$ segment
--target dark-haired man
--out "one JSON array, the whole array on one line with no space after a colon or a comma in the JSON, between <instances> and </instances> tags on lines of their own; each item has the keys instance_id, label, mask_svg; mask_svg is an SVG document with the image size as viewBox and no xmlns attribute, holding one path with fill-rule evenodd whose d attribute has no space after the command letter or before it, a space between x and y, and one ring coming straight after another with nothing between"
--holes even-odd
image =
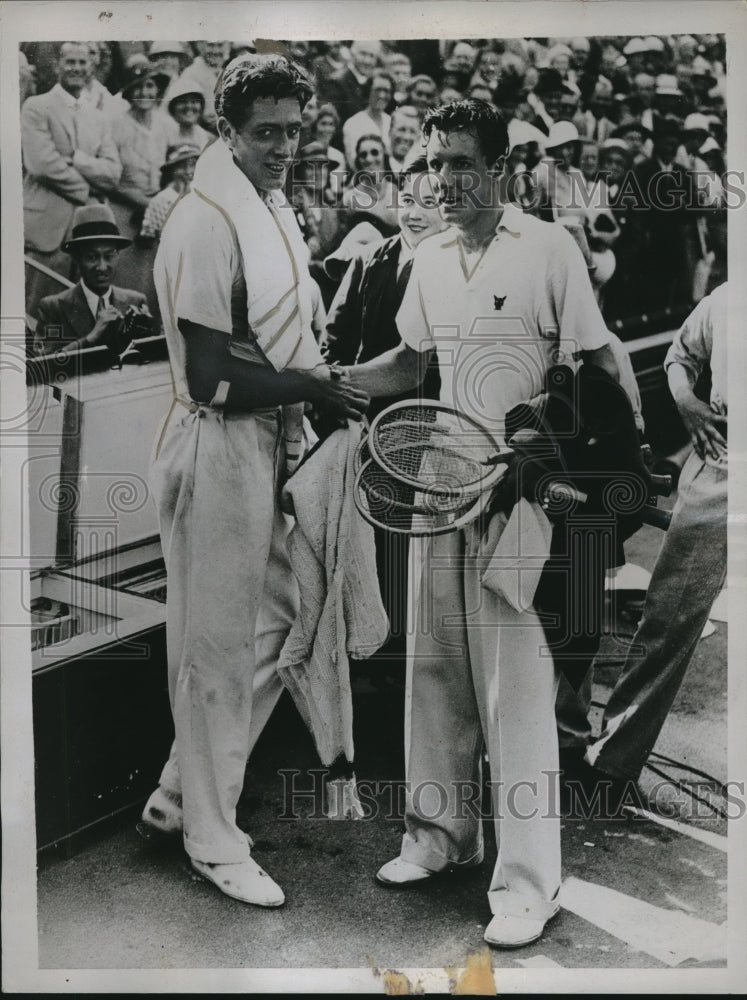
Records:
<instances>
[{"instance_id":1,"label":"dark-haired man","mask_svg":"<svg viewBox=\"0 0 747 1000\"><path fill-rule=\"evenodd\" d=\"M554 715L555 671L528 593L512 597L483 583L484 558L479 529L471 526L462 531L413 542L415 560L409 620L406 744L408 795L401 855L381 868L377 879L393 887L422 882L438 874L478 866L484 858L480 812L482 754L487 748L493 780L495 829L499 852L488 895L493 917L484 935L487 942L498 947L518 947L537 939L557 909L560 879L560 831L556 810L557 750ZM418 382L423 365L435 349L441 375L441 399L478 420L500 440L505 437L504 418L509 409L540 394L548 367L579 354L617 376L617 368L579 249L563 227L545 223L499 201L497 191L508 147L507 127L499 112L481 101L459 101L429 113L424 124L428 165L439 177L441 211L453 228L423 241L415 255L412 274L396 322L404 344L379 358L349 370L354 383L373 396L405 390ZM516 506L517 554L538 551L534 541L549 531L535 502ZM489 531L499 536L507 521L502 513L492 519Z\"/></svg>"},{"instance_id":2,"label":"dark-haired man","mask_svg":"<svg viewBox=\"0 0 747 1000\"><path fill-rule=\"evenodd\" d=\"M302 457L302 405L308 401L340 418L359 418L368 401L343 378L334 378L322 359L311 328L315 292L308 270L308 251L282 189L299 140L302 111L312 92L304 70L280 56L244 55L225 67L216 101L218 140L205 150L196 167L191 192L178 201L164 227L154 272L174 379L175 400L155 451L151 474L167 567L169 684L175 729L173 750L143 814L144 832L181 833L193 867L230 897L261 906L281 906L284 893L251 857L251 842L236 824L236 806L242 789L247 758L280 694L277 658L297 611L298 597L286 550L287 522L277 503L283 476Z\"/></svg>"}]
</instances>

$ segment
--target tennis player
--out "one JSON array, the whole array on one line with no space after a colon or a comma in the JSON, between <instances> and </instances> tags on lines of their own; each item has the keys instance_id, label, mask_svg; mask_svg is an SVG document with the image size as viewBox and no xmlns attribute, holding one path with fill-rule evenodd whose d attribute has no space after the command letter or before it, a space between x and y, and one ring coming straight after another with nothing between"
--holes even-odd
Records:
<instances>
[{"instance_id":1,"label":"tennis player","mask_svg":"<svg viewBox=\"0 0 747 1000\"><path fill-rule=\"evenodd\" d=\"M409 607L405 744L408 794L401 854L378 871L378 881L398 888L480 865L484 854L481 818L482 760L487 749L491 772L497 859L488 894L492 915L484 940L497 947L520 947L538 939L557 910L560 879L560 833L557 799L558 752L554 711L556 674L539 621L530 606L519 610L500 594L483 586L479 530L472 525L454 533L414 541ZM439 174L440 210L451 229L422 241L415 254L412 273L396 322L403 344L379 358L349 369L352 383L373 396L395 393L417 385L434 350L437 354L442 379L441 400L483 423L502 444L504 415L513 407L538 395L550 365L589 360L617 378L617 367L579 248L563 227L537 220L497 197L508 146L507 128L498 110L479 100L462 100L428 112L423 127L429 169ZM519 527L519 549L545 516L532 502ZM505 516L499 513L490 528L494 533L506 524Z\"/></svg>"}]
</instances>

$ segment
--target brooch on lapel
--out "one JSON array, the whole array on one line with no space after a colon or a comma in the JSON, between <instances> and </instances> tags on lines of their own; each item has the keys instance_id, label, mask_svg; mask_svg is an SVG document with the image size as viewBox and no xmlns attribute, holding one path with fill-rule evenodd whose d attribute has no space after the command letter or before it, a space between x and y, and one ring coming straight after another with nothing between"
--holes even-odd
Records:
<instances>
[{"instance_id":1,"label":"brooch on lapel","mask_svg":"<svg viewBox=\"0 0 747 1000\"><path fill-rule=\"evenodd\" d=\"M497 311L501 311L507 297L508 296L499 297L494 295L494 309Z\"/></svg>"}]
</instances>

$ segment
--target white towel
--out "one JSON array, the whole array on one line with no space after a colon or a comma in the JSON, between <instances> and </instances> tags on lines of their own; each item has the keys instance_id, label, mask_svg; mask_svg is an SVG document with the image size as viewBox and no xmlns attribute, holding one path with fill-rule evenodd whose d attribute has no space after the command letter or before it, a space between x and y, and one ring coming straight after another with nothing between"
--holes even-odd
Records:
<instances>
[{"instance_id":1,"label":"white towel","mask_svg":"<svg viewBox=\"0 0 747 1000\"><path fill-rule=\"evenodd\" d=\"M518 612L531 610L535 594L544 565L549 557L552 532L552 525L539 505L522 498L513 508L507 520L505 514L497 514L491 520L481 546L480 555L487 561L482 576L482 585L502 597Z\"/></svg>"},{"instance_id":2,"label":"white towel","mask_svg":"<svg viewBox=\"0 0 747 1000\"><path fill-rule=\"evenodd\" d=\"M313 285L308 269L309 252L304 242L293 212L281 191L268 192L266 202L236 165L227 144L219 140L212 143L201 155L196 165L192 188L195 193L217 209L235 233L242 256L247 290L248 323L263 353L278 372L286 369L307 370L324 363L312 331L313 301Z\"/></svg>"}]
</instances>

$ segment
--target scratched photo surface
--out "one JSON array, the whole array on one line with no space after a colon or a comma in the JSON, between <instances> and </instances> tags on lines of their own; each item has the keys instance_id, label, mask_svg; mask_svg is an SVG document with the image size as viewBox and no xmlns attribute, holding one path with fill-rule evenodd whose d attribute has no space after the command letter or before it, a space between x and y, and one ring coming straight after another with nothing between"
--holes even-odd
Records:
<instances>
[{"instance_id":1,"label":"scratched photo surface","mask_svg":"<svg viewBox=\"0 0 747 1000\"><path fill-rule=\"evenodd\" d=\"M440 37L265 38L180 30L85 41L78 32L17 44L19 160L2 168L21 172L24 318L3 325L3 351L25 383L25 409L2 443L27 450L18 470L23 529L12 563L23 594L13 622L30 652L34 787L24 797L34 819L37 970L96 970L102 985L114 970L245 970L225 989L407 993L495 993L505 973L515 990L559 987L564 970L615 970L614 983L638 983L635 970L688 975L691 970L729 971L727 831L745 815L744 784L727 762L729 603L726 588L726 286L734 217L745 204L744 175L730 148L737 96L730 84L732 40L716 18L711 32L629 18L623 29L479 34L479 26ZM357 384L349 371L398 347L433 352L414 389L378 391L362 425L324 402L261 403L257 444L229 437L239 422L228 381L196 396L179 299L202 325L225 332L233 365L279 371L333 364L341 386ZM285 896L279 908L244 904L198 869L199 834L183 825L180 775L229 745L242 698L254 699L232 783L215 768L220 808ZM256 55L289 59L300 68L304 97L258 98L273 122L292 107L282 138L259 138L214 99L235 60ZM211 710L217 692L172 667L185 654L230 661L231 642L254 643L254 680L236 682L223 711ZM416 396L435 401L423 451L400 481L384 450L416 447L377 415ZM542 904L539 935L523 947L490 946L497 913L535 924L534 897ZM153 471L181 462L189 446L202 483L164 487ZM541 398L561 447L543 452L524 403ZM666 360L690 375L701 416L676 404ZM583 406L589 462L568 487L579 427L562 415ZM614 357L615 386L573 374L601 350ZM405 885L381 871L399 852L426 875ZM472 122L428 117L445 104L487 117L493 137ZM174 744L174 711L193 719L190 740ZM236 165L252 183L253 200L230 189ZM497 223L480 247L468 242L490 212ZM504 907L517 883L529 917ZM224 455L208 450L216 432L230 442ZM461 569L466 552L477 567L474 586ZM597 495L605 518L588 513Z\"/></svg>"}]
</instances>

